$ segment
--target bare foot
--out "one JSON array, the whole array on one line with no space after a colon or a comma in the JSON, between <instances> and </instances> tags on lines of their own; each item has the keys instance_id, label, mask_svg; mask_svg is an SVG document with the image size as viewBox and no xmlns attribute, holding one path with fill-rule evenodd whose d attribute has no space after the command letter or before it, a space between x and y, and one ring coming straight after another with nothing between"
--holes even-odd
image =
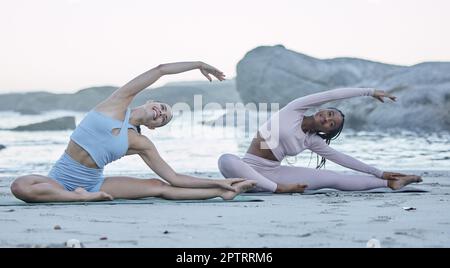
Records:
<instances>
[{"instance_id":1,"label":"bare foot","mask_svg":"<svg viewBox=\"0 0 450 268\"><path fill-rule=\"evenodd\" d=\"M388 183L388 187L394 190L398 190L411 183L415 183L422 182L422 180L420 176L412 175L405 175L403 176L398 176L397 175L396 180L389 180Z\"/></svg>"},{"instance_id":2,"label":"bare foot","mask_svg":"<svg viewBox=\"0 0 450 268\"><path fill-rule=\"evenodd\" d=\"M113 200L113 197L110 195L104 192L89 192L87 191L83 188L79 187L74 190L74 192L78 193L80 196L81 201L109 201Z\"/></svg>"},{"instance_id":3,"label":"bare foot","mask_svg":"<svg viewBox=\"0 0 450 268\"><path fill-rule=\"evenodd\" d=\"M231 200L241 193L245 192L252 189L256 186L257 182L253 180L246 180L241 182L235 183L232 185L235 189L235 191L226 191L220 196L225 200Z\"/></svg>"}]
</instances>

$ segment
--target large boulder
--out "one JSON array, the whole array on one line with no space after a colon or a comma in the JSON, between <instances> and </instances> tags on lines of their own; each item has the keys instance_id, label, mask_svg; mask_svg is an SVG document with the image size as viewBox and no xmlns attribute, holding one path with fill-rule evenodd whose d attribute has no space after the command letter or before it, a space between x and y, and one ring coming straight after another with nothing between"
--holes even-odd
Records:
<instances>
[{"instance_id":1,"label":"large boulder","mask_svg":"<svg viewBox=\"0 0 450 268\"><path fill-rule=\"evenodd\" d=\"M17 131L47 131L66 130L70 130L75 129L75 117L71 116L65 116L67 117L62 117L46 121L17 127L10 130Z\"/></svg>"},{"instance_id":2,"label":"large boulder","mask_svg":"<svg viewBox=\"0 0 450 268\"><path fill-rule=\"evenodd\" d=\"M450 130L450 62L429 62L415 65L410 67L391 65L353 58L318 59L289 50L279 45L271 47L267 46L256 48L247 53L237 66L236 88L245 103L279 103L281 108L295 98L318 92L340 87L373 87L390 92L398 97L397 103L390 103L382 104L371 98L355 98L343 101L328 103L325 107L333 106L342 109L346 115L346 125L355 129L381 129L398 128L429 131Z\"/></svg>"},{"instance_id":3,"label":"large boulder","mask_svg":"<svg viewBox=\"0 0 450 268\"><path fill-rule=\"evenodd\" d=\"M36 115L40 114L40 112L35 110L36 109L30 108L19 108L14 110L16 111L14 112L17 112L21 114L22 115Z\"/></svg>"},{"instance_id":4,"label":"large boulder","mask_svg":"<svg viewBox=\"0 0 450 268\"><path fill-rule=\"evenodd\" d=\"M7 147L1 144L0 145L0 150L1 150L6 148Z\"/></svg>"}]
</instances>

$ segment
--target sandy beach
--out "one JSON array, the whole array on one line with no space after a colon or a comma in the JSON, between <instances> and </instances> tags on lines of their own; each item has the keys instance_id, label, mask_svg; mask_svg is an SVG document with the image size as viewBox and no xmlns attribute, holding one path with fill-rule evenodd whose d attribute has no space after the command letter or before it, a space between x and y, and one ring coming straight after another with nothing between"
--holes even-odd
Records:
<instances>
[{"instance_id":1,"label":"sandy beach","mask_svg":"<svg viewBox=\"0 0 450 268\"><path fill-rule=\"evenodd\" d=\"M277 255L274 259L300 265L312 261L364 265L378 261L392 265L382 250L374 251L366 248L450 248L450 37L448 33L450 1L404 1L366 0L316 1L268 0L229 1L219 6L206 1L134 1L31 0L1 2L0 95L0 249L6 252L4 260L36 260L42 263L64 265L97 260L104 266L109 256L98 254L64 257L64 262L55 261L59 254L29 258L12 252L25 248L63 248L67 247L112 248L150 248L141 256L116 256L127 267L160 262L152 257L162 257L162 263L170 266L170 255L158 254L172 247L178 251L235 251L285 253L293 260ZM209 180L235 177L257 181L257 189L282 192L302 191L302 184L310 184L302 194L245 193L232 200L165 200L153 197L137 200L34 204L26 204L13 196L9 188L14 179L24 176L15 192L27 200L44 200L38 186L32 187L36 177L26 175L41 175L57 179L67 190L82 187L89 191L105 190L114 196L140 196L149 184L123 178L162 179L180 189L162 188L161 196L180 197L212 196L208 192L186 191L185 187L226 187ZM367 189L387 185L375 177L394 178L395 173L421 176L423 181L398 192L387 188L351 192L316 188ZM361 251L379 254L357 260L358 254L313 257L308 254L293 254L285 248L365 248ZM395 254L402 267L425 257ZM108 185L101 186L102 179L116 176ZM68 195L60 195L57 200L73 199Z\"/></svg>"},{"instance_id":2,"label":"sandy beach","mask_svg":"<svg viewBox=\"0 0 450 268\"><path fill-rule=\"evenodd\" d=\"M429 191L425 193L371 193L339 192L311 195L260 195L256 197L264 202L212 203L181 203L169 202L149 204L77 206L16 206L0 207L0 247L62 247L68 239L78 239L86 247L161 247L165 248L200 247L223 247L227 248L244 247L267 247L271 248L280 247L365 247L368 240L372 238L378 239L383 247L450 247L450 241L450 179L450 171L410 171L422 175L425 182L413 187ZM0 193L3 200L12 198L8 188L11 178L1 178ZM404 210L405 206L415 208L414 210Z\"/></svg>"}]
</instances>

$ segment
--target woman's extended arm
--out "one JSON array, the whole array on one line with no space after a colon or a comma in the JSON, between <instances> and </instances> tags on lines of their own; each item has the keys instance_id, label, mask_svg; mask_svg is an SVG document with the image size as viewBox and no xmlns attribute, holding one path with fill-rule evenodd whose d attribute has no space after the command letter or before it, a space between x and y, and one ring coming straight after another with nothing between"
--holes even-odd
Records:
<instances>
[{"instance_id":1,"label":"woman's extended arm","mask_svg":"<svg viewBox=\"0 0 450 268\"><path fill-rule=\"evenodd\" d=\"M350 156L335 150L325 143L323 139L317 136L312 136L308 142L307 148L325 158L331 161L340 165L354 170L373 175L379 178L384 178L383 171L371 166L364 163Z\"/></svg>"},{"instance_id":2,"label":"woman's extended arm","mask_svg":"<svg viewBox=\"0 0 450 268\"><path fill-rule=\"evenodd\" d=\"M229 179L225 180L221 179L206 179L180 174L174 171L161 157L153 143L146 137L142 135L137 135L132 138L130 146L136 151L148 166L157 174L172 185L177 187L198 188L205 188L218 187L233 191L235 190L232 185L237 182L244 181L244 179Z\"/></svg>"},{"instance_id":3,"label":"woman's extended arm","mask_svg":"<svg viewBox=\"0 0 450 268\"><path fill-rule=\"evenodd\" d=\"M312 149L313 151L331 161L345 167L358 171L373 175L381 179L388 180L397 180L398 178L406 175L401 173L393 172L382 171L376 168L366 164L350 156L340 152L330 147L323 141L323 144Z\"/></svg>"},{"instance_id":4,"label":"woman's extended arm","mask_svg":"<svg viewBox=\"0 0 450 268\"><path fill-rule=\"evenodd\" d=\"M210 74L217 78L220 81L224 80L224 74L216 68L200 61L193 62L182 62L162 64L136 77L118 89L106 100L116 105L120 104L126 107L130 104L134 97L140 92L151 85L164 75L175 74L185 72L190 70L199 69L202 74L210 81L212 81Z\"/></svg>"},{"instance_id":5,"label":"woman's extended arm","mask_svg":"<svg viewBox=\"0 0 450 268\"><path fill-rule=\"evenodd\" d=\"M317 106L321 105L328 102L361 96L371 96L383 102L384 97L390 98L391 100L395 101L395 97L381 90L376 90L372 88L338 88L336 89L330 90L313 94L298 98L292 101L286 105L287 108L292 109L306 109Z\"/></svg>"}]
</instances>

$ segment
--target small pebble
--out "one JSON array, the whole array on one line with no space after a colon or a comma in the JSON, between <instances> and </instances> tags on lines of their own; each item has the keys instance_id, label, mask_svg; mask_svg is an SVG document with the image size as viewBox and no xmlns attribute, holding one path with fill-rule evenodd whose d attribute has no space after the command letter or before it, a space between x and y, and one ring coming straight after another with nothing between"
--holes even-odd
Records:
<instances>
[{"instance_id":1,"label":"small pebble","mask_svg":"<svg viewBox=\"0 0 450 268\"><path fill-rule=\"evenodd\" d=\"M406 211L409 211L416 210L416 208L412 207L404 207L402 208Z\"/></svg>"},{"instance_id":2,"label":"small pebble","mask_svg":"<svg viewBox=\"0 0 450 268\"><path fill-rule=\"evenodd\" d=\"M48 246L44 244L35 244L30 247L32 248L48 248Z\"/></svg>"},{"instance_id":3,"label":"small pebble","mask_svg":"<svg viewBox=\"0 0 450 268\"><path fill-rule=\"evenodd\" d=\"M373 238L369 240L366 245L367 248L381 248L380 241L376 239Z\"/></svg>"},{"instance_id":4,"label":"small pebble","mask_svg":"<svg viewBox=\"0 0 450 268\"><path fill-rule=\"evenodd\" d=\"M101 237L100 240L107 240L109 238L105 237Z\"/></svg>"},{"instance_id":5,"label":"small pebble","mask_svg":"<svg viewBox=\"0 0 450 268\"><path fill-rule=\"evenodd\" d=\"M61 226L57 225L55 225L54 228L54 230L61 230L62 229Z\"/></svg>"},{"instance_id":6,"label":"small pebble","mask_svg":"<svg viewBox=\"0 0 450 268\"><path fill-rule=\"evenodd\" d=\"M166 230L162 233L167 234L170 232Z\"/></svg>"},{"instance_id":7,"label":"small pebble","mask_svg":"<svg viewBox=\"0 0 450 268\"><path fill-rule=\"evenodd\" d=\"M70 239L65 243L66 247L71 248L81 248L82 246L81 242L79 240L75 239Z\"/></svg>"}]
</instances>

